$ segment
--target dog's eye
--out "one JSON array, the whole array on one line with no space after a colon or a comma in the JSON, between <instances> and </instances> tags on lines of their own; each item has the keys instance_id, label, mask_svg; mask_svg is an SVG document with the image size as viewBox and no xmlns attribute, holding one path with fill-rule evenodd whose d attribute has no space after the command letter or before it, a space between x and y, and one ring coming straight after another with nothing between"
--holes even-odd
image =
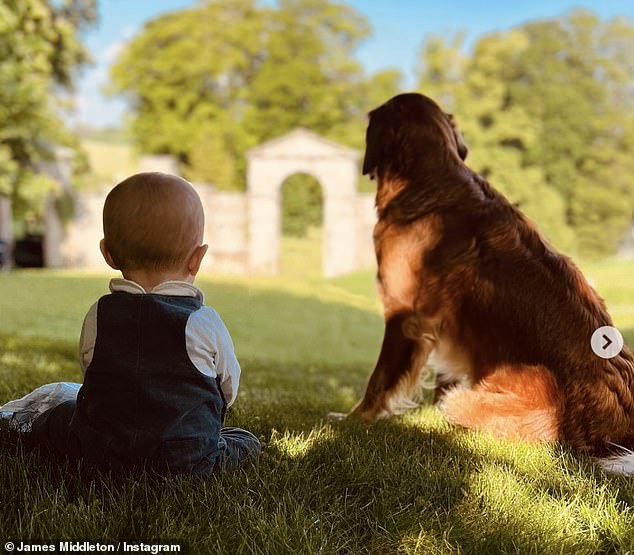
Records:
<instances>
[{"instance_id":1,"label":"dog's eye","mask_svg":"<svg viewBox=\"0 0 634 555\"><path fill-rule=\"evenodd\" d=\"M369 174L370 181L371 180L375 180L377 176L377 168L375 167Z\"/></svg>"}]
</instances>

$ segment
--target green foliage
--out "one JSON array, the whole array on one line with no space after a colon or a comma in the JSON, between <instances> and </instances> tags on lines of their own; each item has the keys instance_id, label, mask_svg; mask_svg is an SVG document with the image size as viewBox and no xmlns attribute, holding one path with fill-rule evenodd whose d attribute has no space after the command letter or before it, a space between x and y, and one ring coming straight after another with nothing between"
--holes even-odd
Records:
<instances>
[{"instance_id":1,"label":"green foliage","mask_svg":"<svg viewBox=\"0 0 634 555\"><path fill-rule=\"evenodd\" d=\"M0 195L4 195L7 196L11 194L13 186L17 179L18 167L18 163L13 158L10 149L5 145L0 145Z\"/></svg>"},{"instance_id":2,"label":"green foliage","mask_svg":"<svg viewBox=\"0 0 634 555\"><path fill-rule=\"evenodd\" d=\"M281 188L282 200L281 206L282 214L282 235L297 237L305 237L309 228L321 226L323 218L323 202L321 186L315 178L307 174L294 174L284 181Z\"/></svg>"},{"instance_id":3,"label":"green foliage","mask_svg":"<svg viewBox=\"0 0 634 555\"><path fill-rule=\"evenodd\" d=\"M38 175L38 164L51 157L51 146L61 144L74 146L72 136L65 128L59 115L62 105L60 99L54 94L55 87L70 88L77 67L88 61L88 54L77 38L79 29L94 22L96 18L96 5L94 0L65 0L59 3L51 0L6 0L0 4L0 193L12 195L18 217L38 219L41 215L43 195L56 187L53 182Z\"/></svg>"},{"instance_id":4,"label":"green foliage","mask_svg":"<svg viewBox=\"0 0 634 555\"><path fill-rule=\"evenodd\" d=\"M219 186L235 180L235 172L232 168L247 148L252 146L239 122L245 109L246 89L254 70L253 66L260 55L263 21L253 0L232 0L228 2L207 2L188 9L162 16L147 23L142 32L129 43L112 69L113 91L129 93L136 114L132 130L139 146L145 152L174 154L186 165L192 166L191 156L196 146L203 142L217 147L210 155L216 161L229 154L234 163L214 171L206 161L201 167L191 168L192 175L212 177L217 173L222 177ZM203 156L195 155L194 159L199 166Z\"/></svg>"},{"instance_id":5,"label":"green foliage","mask_svg":"<svg viewBox=\"0 0 634 555\"><path fill-rule=\"evenodd\" d=\"M266 447L258 461L211 479L105 475L74 464L52 465L14 443L16 439L0 434L0 531L6 539L25 538L104 541L139 539L187 542L190 553L416 553L425 555L439 553L625 553L634 549L634 481L603 475L589 457L573 454L563 447L498 441L484 434L449 427L435 408L427 406L371 425L349 422L327 422L327 412L348 410L360 395L379 348L383 325L373 276L370 272L332 280L219 278L198 280L210 305L219 311L232 335L243 371L238 399L228 414L226 423L254 431ZM47 381L81 381L76 344L84 313L107 288L106 276L74 276L47 271L0 274L0 403L18 397ZM634 341L632 263L614 262L587 267L613 312L621 307L616 323L625 327L627 343Z\"/></svg>"},{"instance_id":6,"label":"green foliage","mask_svg":"<svg viewBox=\"0 0 634 555\"><path fill-rule=\"evenodd\" d=\"M211 129L202 134L200 138L189 152L189 165L185 169L185 176L191 180L212 183L218 188L224 190L235 190L240 186L236 176L236 165L220 134Z\"/></svg>"},{"instance_id":7,"label":"green foliage","mask_svg":"<svg viewBox=\"0 0 634 555\"><path fill-rule=\"evenodd\" d=\"M19 172L17 183L19 183L19 189L18 194L14 194L13 199L13 213L22 225L24 231L37 233L41 231L41 216L44 212L49 194L52 192L62 194L60 184L51 178L39 172L26 170L28 171Z\"/></svg>"},{"instance_id":8,"label":"green foliage","mask_svg":"<svg viewBox=\"0 0 634 555\"><path fill-rule=\"evenodd\" d=\"M352 51L371 33L367 20L348 6L326 0L283 0L272 6L259 4L253 0L208 1L152 20L127 46L111 70L113 92L127 95L135 112L131 130L142 151L174 154L183 164L183 171L194 179L206 180L223 189L245 189L245 152L257 144L301 126L358 148L363 146L365 113L398 90L400 75L391 69L366 78Z\"/></svg>"},{"instance_id":9,"label":"green foliage","mask_svg":"<svg viewBox=\"0 0 634 555\"><path fill-rule=\"evenodd\" d=\"M491 34L480 39L468 56L461 51L461 36L449 44L437 37L429 37L423 48L423 65L421 71L421 90L439 99L448 110L455 111L471 150L469 164L487 178L538 223L545 235L561 248L593 256L612 253L634 216L634 160L631 155L634 138L634 98L630 92L634 70L626 53L634 50L634 24L618 18L604 23L591 13L577 10L560 19L531 22L507 32Z\"/></svg>"}]
</instances>

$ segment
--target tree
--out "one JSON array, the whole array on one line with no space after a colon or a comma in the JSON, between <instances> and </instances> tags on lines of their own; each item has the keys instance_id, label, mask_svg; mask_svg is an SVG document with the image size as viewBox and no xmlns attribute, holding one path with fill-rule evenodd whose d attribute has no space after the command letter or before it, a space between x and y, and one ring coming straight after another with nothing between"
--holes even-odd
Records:
<instances>
[{"instance_id":1,"label":"tree","mask_svg":"<svg viewBox=\"0 0 634 555\"><path fill-rule=\"evenodd\" d=\"M241 123L246 106L247 85L252 78L263 55L264 15L253 0L231 0L222 2L206 2L191 8L164 15L147 23L143 29L126 47L112 68L112 92L125 94L129 99L134 115L132 126L133 135L140 149L147 152L175 155L194 178L210 180L222 188L235 188L238 158L252 143ZM219 165L215 168L204 163L204 152Z\"/></svg>"},{"instance_id":2,"label":"tree","mask_svg":"<svg viewBox=\"0 0 634 555\"><path fill-rule=\"evenodd\" d=\"M313 177L307 174L293 174L284 181L281 188L282 233L286 236L305 237L311 227L320 227L323 219L323 197L320 183Z\"/></svg>"},{"instance_id":3,"label":"tree","mask_svg":"<svg viewBox=\"0 0 634 555\"><path fill-rule=\"evenodd\" d=\"M96 0L66 0L60 3L49 0L5 0L0 6L0 103L0 194L12 196L15 215L36 220L40 216L45 197L56 185L53 181L39 174L37 170L38 163L50 157L51 146L57 144L74 145L73 137L65 128L58 114L62 102L55 93L57 87L70 89L76 68L89 61L88 53L77 38L79 31L96 20Z\"/></svg>"},{"instance_id":4,"label":"tree","mask_svg":"<svg viewBox=\"0 0 634 555\"><path fill-rule=\"evenodd\" d=\"M371 31L365 18L347 6L326 0L281 0L276 7L261 6L253 0L227 0L206 2L153 20L128 44L112 68L113 92L127 95L134 113L132 128L137 144L145 151L177 155L187 176L212 182L220 188L244 189L245 183L245 153L248 148L302 125L333 139L358 147L362 146L366 112L374 106L376 89L388 96L395 93L400 76L394 71L367 77L352 52Z\"/></svg>"},{"instance_id":5,"label":"tree","mask_svg":"<svg viewBox=\"0 0 634 555\"><path fill-rule=\"evenodd\" d=\"M539 22L525 26L530 46L526 51L523 61L525 68L522 80L516 80L511 91L517 103L522 103L530 115L542 122L539 140L527 152L527 161L541 164L547 181L567 199L567 219L575 230L581 250L593 256L612 251L632 219L634 206L631 202L631 192L634 188L634 165L627 144L633 141L634 105L631 94L631 83L634 76L633 65L625 63L624 54L634 49L634 25L619 20L603 23L592 13L585 11L574 11L558 22Z\"/></svg>"},{"instance_id":6,"label":"tree","mask_svg":"<svg viewBox=\"0 0 634 555\"><path fill-rule=\"evenodd\" d=\"M590 256L612 252L632 217L634 188L631 156L627 154L633 140L634 107L630 85L634 71L627 52L633 49L634 25L621 19L604 23L587 11L575 11L560 19L530 23L507 32L493 34L480 39L470 55L463 54L459 40L449 45L437 38L430 39L424 44L421 89L444 100L449 109L457 112L460 124L472 149L471 165L538 222L543 232L560 247L571 250L574 240L582 253Z\"/></svg>"}]
</instances>

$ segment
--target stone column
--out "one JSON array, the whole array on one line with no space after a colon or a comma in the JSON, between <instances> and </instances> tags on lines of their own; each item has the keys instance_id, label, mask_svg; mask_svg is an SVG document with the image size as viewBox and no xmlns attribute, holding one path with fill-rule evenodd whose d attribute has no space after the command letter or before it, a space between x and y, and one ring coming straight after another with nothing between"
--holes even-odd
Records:
<instances>
[{"instance_id":1,"label":"stone column","mask_svg":"<svg viewBox=\"0 0 634 555\"><path fill-rule=\"evenodd\" d=\"M375 203L375 195L371 193L357 193L356 199L357 211L357 255L359 268L372 268L376 266L376 259L373 241L373 233L377 218Z\"/></svg>"},{"instance_id":2,"label":"stone column","mask_svg":"<svg viewBox=\"0 0 634 555\"><path fill-rule=\"evenodd\" d=\"M280 188L281 178L278 168L270 162L258 159L250 160L247 174L248 190L249 247L248 251L249 271L255 273L274 275L279 272L279 258L281 226L280 221Z\"/></svg>"},{"instance_id":3,"label":"stone column","mask_svg":"<svg viewBox=\"0 0 634 555\"><path fill-rule=\"evenodd\" d=\"M51 193L47 196L44 217L44 236L43 249L44 267L58 268L65 266L62 252L65 235L64 225L58 213L55 194ZM54 159L39 164L39 171L59 183L62 191L67 193L72 190L72 161L75 153L70 149L65 147L55 147L53 151Z\"/></svg>"},{"instance_id":4,"label":"stone column","mask_svg":"<svg viewBox=\"0 0 634 555\"><path fill-rule=\"evenodd\" d=\"M324 276L329 278L351 272L358 268L357 257L357 224L355 199L342 197L330 198L326 197L325 206L322 264Z\"/></svg>"},{"instance_id":5,"label":"stone column","mask_svg":"<svg viewBox=\"0 0 634 555\"><path fill-rule=\"evenodd\" d=\"M344 159L334 158L330 161L322 160L316 173L324 192L324 227L322 264L324 277L333 277L354 271L359 268L357 246L356 174L356 167Z\"/></svg>"},{"instance_id":6,"label":"stone column","mask_svg":"<svg viewBox=\"0 0 634 555\"><path fill-rule=\"evenodd\" d=\"M249 217L249 272L273 275L279 273L279 255L280 219L279 194L271 196L255 193L249 193L248 203Z\"/></svg>"},{"instance_id":7,"label":"stone column","mask_svg":"<svg viewBox=\"0 0 634 555\"><path fill-rule=\"evenodd\" d=\"M64 262L62 254L62 245L65 239L65 232L64 227L58 212L53 194L49 194L46 201L44 223L43 257L44 261L44 266L48 268L60 268L64 266Z\"/></svg>"}]
</instances>

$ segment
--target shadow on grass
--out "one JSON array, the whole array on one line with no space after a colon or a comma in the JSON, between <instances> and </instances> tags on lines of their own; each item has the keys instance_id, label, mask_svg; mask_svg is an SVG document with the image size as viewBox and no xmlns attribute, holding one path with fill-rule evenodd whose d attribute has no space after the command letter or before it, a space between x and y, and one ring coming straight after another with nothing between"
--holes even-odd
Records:
<instances>
[{"instance_id":1,"label":"shadow on grass","mask_svg":"<svg viewBox=\"0 0 634 555\"><path fill-rule=\"evenodd\" d=\"M631 512L626 508L634 499L631 488L627 493L619 492L620 481L607 479L586 459L577 457L558 446L528 449L451 428L441 421L435 409L428 408L368 426L353 422L315 425L306 432L275 431L268 422L268 440L261 458L235 471L202 481L190 478L158 479L147 476L103 475L91 469L71 464L48 467L37 457L13 445L13 458L2 456L4 478L11 477L13 486L1 494L21 516L39 506L39 516L28 521L33 533L46 537L46 531L78 538L78 530L102 530L93 537L114 540L122 537L187 538L194 552L211 550L226 553L245 551L259 553L296 552L394 553L399 552L437 553L451 551L477 553L619 552L634 541ZM3 515L10 530L19 529L19 522ZM45 518L46 511L57 515L55 524Z\"/></svg>"},{"instance_id":2,"label":"shadow on grass","mask_svg":"<svg viewBox=\"0 0 634 555\"><path fill-rule=\"evenodd\" d=\"M562 552L584 553L626 551L634 545L633 519L634 489L627 481L604 477L589 459L573 455L561 447L519 447L449 427L432 407L367 426L352 422L328 423L324 416L330 411L347 411L359 397L378 351L383 323L378 316L353 307L270 291L252 291L243 286L213 285L207 296L224 318L234 338L243 369L240 396L226 423L251 429L266 444L262 457L241 469L204 481L187 478L161 480L145 475L133 477L103 475L79 464L50 465L9 434L0 435L0 535L13 538L116 539L127 538L186 539L192 552L261 553L467 552L471 553ZM25 338L19 335L0 335L0 402L23 394L44 382L80 379L73 341ZM624 330L627 344L634 345L634 329Z\"/></svg>"},{"instance_id":3,"label":"shadow on grass","mask_svg":"<svg viewBox=\"0 0 634 555\"><path fill-rule=\"evenodd\" d=\"M394 418L368 427L354 423L344 422L321 431L321 437L289 435L274 438L266 458L280 472L270 477L269 487L275 491L277 481L292 481L292 477L300 477L330 494L325 498L308 490L295 492L296 501L316 515L336 514L346 523L342 528L356 530L358 545L351 551L392 552L413 550L422 553L457 551L476 553L538 553L563 552L592 553L619 550L633 543L632 518L628 507L634 499L631 485L627 492L619 490L620 480L609 478L596 469L592 460L578 456L561 446L531 447L500 442L488 437L451 428L437 421L433 409L427 408L422 423L413 423L413 418Z\"/></svg>"}]
</instances>

